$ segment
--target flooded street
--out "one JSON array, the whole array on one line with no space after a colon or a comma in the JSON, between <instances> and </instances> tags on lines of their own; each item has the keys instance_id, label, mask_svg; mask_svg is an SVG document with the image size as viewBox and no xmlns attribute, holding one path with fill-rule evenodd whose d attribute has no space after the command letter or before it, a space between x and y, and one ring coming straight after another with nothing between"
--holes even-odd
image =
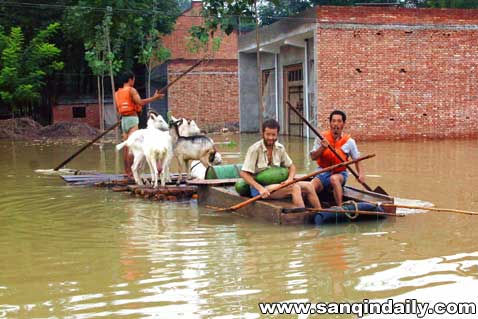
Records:
<instances>
[{"instance_id":1,"label":"flooded street","mask_svg":"<svg viewBox=\"0 0 478 319\"><path fill-rule=\"evenodd\" d=\"M309 301L356 301L406 296L423 301L478 301L464 290L477 291L478 285L478 217L447 213L410 213L405 217L363 223L322 226L279 226L256 222L228 213L215 213L197 205L196 201L177 203L161 203L139 199L100 188L67 186L59 177L36 174L33 170L52 168L80 147L69 143L43 144L36 142L0 141L0 175L3 185L0 200L0 317L13 318L140 318L156 316L160 318L260 318L258 302ZM413 205L432 204L439 207L478 211L478 140L439 140L399 142L357 142L362 154L376 153L376 157L363 163L367 182L372 188L379 185L401 202ZM121 173L121 161L114 152L114 144L105 144L102 152L96 145L68 164L69 168ZM313 146L313 140L280 137L301 173L311 172L316 166L306 156ZM235 146L220 145L225 163L241 163L249 145L258 139L258 135L229 135ZM357 187L357 182L350 175L349 184ZM217 141L224 141L224 136L212 137Z\"/></svg>"}]
</instances>

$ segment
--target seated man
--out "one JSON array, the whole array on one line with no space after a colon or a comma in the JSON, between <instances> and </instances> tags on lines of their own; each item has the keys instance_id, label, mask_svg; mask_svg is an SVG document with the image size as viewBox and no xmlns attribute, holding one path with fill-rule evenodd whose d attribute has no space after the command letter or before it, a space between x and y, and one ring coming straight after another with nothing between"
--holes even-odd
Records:
<instances>
[{"instance_id":1,"label":"seated man","mask_svg":"<svg viewBox=\"0 0 478 319\"><path fill-rule=\"evenodd\" d=\"M255 143L249 147L240 175L250 186L252 196L256 196L260 194L263 198L279 199L292 196L292 201L295 207L303 210L305 206L302 196L302 192L305 193L310 204L315 208L321 208L320 202L313 186L310 182L298 182L271 194L270 190L278 186L278 184L263 186L254 179L254 175L272 166L278 166L287 167L289 171L288 179L284 182L292 181L296 173L296 169L286 151L284 146L277 142L280 127L278 122L270 118L263 123L262 131L263 139Z\"/></svg>"},{"instance_id":2,"label":"seated man","mask_svg":"<svg viewBox=\"0 0 478 319\"><path fill-rule=\"evenodd\" d=\"M346 122L346 116L344 112L336 110L329 115L330 130L322 133L324 138L320 143L317 138L314 146L314 150L309 153L312 160L316 160L318 165L319 170L343 162L328 148L330 144L345 162L350 157L355 161L360 155L355 140L351 138L349 134L343 134L343 130ZM342 205L343 189L348 177L348 173L345 167L340 167L331 171L322 173L315 177L312 182L317 192L324 190L328 190L332 188L335 201L338 207ZM364 175L359 162L355 163L359 177L359 181L364 182Z\"/></svg>"}]
</instances>

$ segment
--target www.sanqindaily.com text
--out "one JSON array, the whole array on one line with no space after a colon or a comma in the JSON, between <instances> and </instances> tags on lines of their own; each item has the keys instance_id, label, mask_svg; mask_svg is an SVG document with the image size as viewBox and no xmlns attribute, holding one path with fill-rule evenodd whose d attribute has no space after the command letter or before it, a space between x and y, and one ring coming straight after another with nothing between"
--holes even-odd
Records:
<instances>
[{"instance_id":1,"label":"www.sanqindaily.com text","mask_svg":"<svg viewBox=\"0 0 478 319\"><path fill-rule=\"evenodd\" d=\"M419 302L415 299L408 299L399 302L392 299L388 299L382 302L372 301L365 299L361 302L351 303L322 302L314 303L298 303L294 302L288 303L259 303L258 305L261 313L266 315L281 314L292 314L324 315L331 314L348 314L355 315L361 318L366 315L384 315L389 314L400 315L404 314L409 315L414 315L418 318L424 318L428 315L441 314L445 315L468 314L477 314L477 304L472 302L462 302L458 303L452 302L438 302L433 304L426 302Z\"/></svg>"}]
</instances>

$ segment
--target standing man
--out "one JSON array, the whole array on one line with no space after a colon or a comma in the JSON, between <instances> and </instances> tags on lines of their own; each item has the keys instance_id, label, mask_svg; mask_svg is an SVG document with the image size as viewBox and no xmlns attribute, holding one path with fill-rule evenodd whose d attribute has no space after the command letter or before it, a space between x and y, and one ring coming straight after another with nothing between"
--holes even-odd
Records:
<instances>
[{"instance_id":1,"label":"standing man","mask_svg":"<svg viewBox=\"0 0 478 319\"><path fill-rule=\"evenodd\" d=\"M256 196L260 194L263 198L279 199L292 196L292 201L299 212L306 209L302 196L302 192L305 193L310 204L315 208L321 208L320 202L313 186L310 182L298 182L271 194L270 190L280 185L278 184L263 186L254 179L254 175L272 166L280 166L289 168L289 173L286 182L292 181L296 172L295 166L286 151L284 146L277 142L280 126L278 122L272 119L268 119L263 123L262 130L262 139L249 147L245 159L240 175L250 186L252 196Z\"/></svg>"},{"instance_id":2,"label":"standing man","mask_svg":"<svg viewBox=\"0 0 478 319\"><path fill-rule=\"evenodd\" d=\"M164 94L160 93L156 90L153 96L142 100L137 90L134 88L135 78L134 72L127 71L121 75L119 79L123 86L116 91L115 95L117 108L118 112L121 116L121 127L123 140L126 140L134 131L138 130L139 119L138 115L141 111L143 106L164 97ZM131 166L133 162L133 155L129 153L128 147L124 147L124 151L123 151L125 172L129 178L132 176Z\"/></svg>"},{"instance_id":3,"label":"standing man","mask_svg":"<svg viewBox=\"0 0 478 319\"><path fill-rule=\"evenodd\" d=\"M314 150L309 153L312 160L316 160L318 165L319 170L343 162L328 148L330 144L345 162L350 156L354 161L361 156L358 150L355 140L351 138L349 134L344 134L343 131L346 121L346 114L339 110L335 110L329 115L330 129L321 135L325 138L321 141L316 137ZM334 198L338 206L342 206L343 187L348 179L348 173L345 167L340 167L331 171L322 173L315 177L312 182L317 192L330 189L332 187ZM359 162L355 163L360 182L365 182L364 174Z\"/></svg>"}]
</instances>

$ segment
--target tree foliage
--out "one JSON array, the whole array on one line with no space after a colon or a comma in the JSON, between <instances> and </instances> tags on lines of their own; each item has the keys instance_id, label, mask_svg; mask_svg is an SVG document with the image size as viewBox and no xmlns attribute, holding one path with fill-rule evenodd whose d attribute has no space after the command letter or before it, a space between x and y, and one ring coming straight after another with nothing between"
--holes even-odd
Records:
<instances>
[{"instance_id":1,"label":"tree foliage","mask_svg":"<svg viewBox=\"0 0 478 319\"><path fill-rule=\"evenodd\" d=\"M116 1L114 7L111 7L111 12L108 25L111 43L111 51L115 56L117 63L121 63L121 69L132 69L137 62L136 58L144 42L144 39L153 27L159 32L164 33L170 33L179 14L179 7L177 2L168 0L136 0L134 1ZM85 43L93 43L98 34L91 32L96 26L104 24L106 9L111 5L111 1L107 0L79 0L76 5L68 9L65 16L66 33L69 39L80 39Z\"/></svg>"},{"instance_id":2,"label":"tree foliage","mask_svg":"<svg viewBox=\"0 0 478 319\"><path fill-rule=\"evenodd\" d=\"M37 33L33 38L25 40L24 33L20 27L12 27L7 35L2 29L0 33L0 98L2 102L9 106L13 113L19 107L30 106L34 103L39 101L41 89L45 86L45 79L50 76L55 72L63 69L64 63L58 59L60 55L61 51L57 46L49 41L57 34L60 28L60 24L53 23Z\"/></svg>"}]
</instances>

